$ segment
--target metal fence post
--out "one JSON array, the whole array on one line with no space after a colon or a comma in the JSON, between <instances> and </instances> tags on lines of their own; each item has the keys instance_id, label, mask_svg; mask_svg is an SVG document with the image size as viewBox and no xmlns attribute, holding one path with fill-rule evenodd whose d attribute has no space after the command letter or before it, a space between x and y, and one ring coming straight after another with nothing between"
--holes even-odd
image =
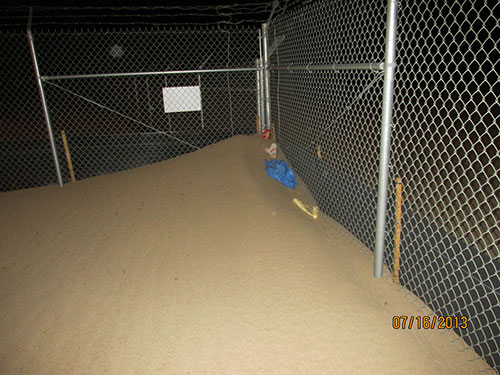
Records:
<instances>
[{"instance_id":1,"label":"metal fence post","mask_svg":"<svg viewBox=\"0 0 500 375\"><path fill-rule=\"evenodd\" d=\"M374 276L378 278L382 277L383 273L384 253L385 228L386 222L387 195L389 171L390 142L391 136L393 101L394 75L395 71L397 12L397 0L388 0L386 33L383 97L382 118L380 145L380 154L379 169L378 190L377 213L375 247Z\"/></svg>"},{"instance_id":2,"label":"metal fence post","mask_svg":"<svg viewBox=\"0 0 500 375\"><path fill-rule=\"evenodd\" d=\"M278 137L277 134L278 134L280 130L281 123L280 98L280 71L277 72L276 96L277 118L277 131L274 128L273 131L274 132L273 136L276 141L278 141ZM273 34L275 46L275 50L277 63L278 67L280 65L279 50L279 43L276 34L276 27L274 24L273 29Z\"/></svg>"},{"instance_id":3,"label":"metal fence post","mask_svg":"<svg viewBox=\"0 0 500 375\"><path fill-rule=\"evenodd\" d=\"M231 88L230 77L230 73L228 72L226 73L227 83L227 88L229 101L230 119L231 129L233 137L235 133L234 130L233 107L232 100ZM230 33L228 33L227 42L227 66L225 67L229 68L230 56Z\"/></svg>"},{"instance_id":4,"label":"metal fence post","mask_svg":"<svg viewBox=\"0 0 500 375\"><path fill-rule=\"evenodd\" d=\"M43 109L44 116L51 147L52 154L56 171L59 186L63 187L63 182L61 172L58 156L52 129L51 121L48 109L47 102L41 78L38 64L34 45L33 36L31 31L32 9L30 7L29 22L28 20L27 35L28 41L32 58L37 82L38 87Z\"/></svg>"},{"instance_id":5,"label":"metal fence post","mask_svg":"<svg viewBox=\"0 0 500 375\"><path fill-rule=\"evenodd\" d=\"M258 128L260 128L262 119L262 113L261 108L262 110L261 95L261 71L257 69L256 74L256 92L257 106L257 110ZM260 59L256 59L256 67L259 68L260 66Z\"/></svg>"},{"instance_id":6,"label":"metal fence post","mask_svg":"<svg viewBox=\"0 0 500 375\"><path fill-rule=\"evenodd\" d=\"M264 130L265 122L265 100L264 79L262 59L258 59L258 66L259 70L257 71L258 75L258 81L259 79L258 85L259 95L258 93L259 109L259 114L261 131Z\"/></svg>"},{"instance_id":7,"label":"metal fence post","mask_svg":"<svg viewBox=\"0 0 500 375\"><path fill-rule=\"evenodd\" d=\"M259 104L259 116L260 122L259 127L261 131L264 130L265 120L265 109L264 80L263 67L262 36L262 30L258 30L259 32L258 39L259 37L259 59L257 59L258 76L259 82L258 86L259 94L258 98Z\"/></svg>"},{"instance_id":8,"label":"metal fence post","mask_svg":"<svg viewBox=\"0 0 500 375\"><path fill-rule=\"evenodd\" d=\"M268 25L264 23L262 26L262 47L263 67L264 89L265 117L263 129L271 129L271 117L270 78L269 56L268 53Z\"/></svg>"}]
</instances>

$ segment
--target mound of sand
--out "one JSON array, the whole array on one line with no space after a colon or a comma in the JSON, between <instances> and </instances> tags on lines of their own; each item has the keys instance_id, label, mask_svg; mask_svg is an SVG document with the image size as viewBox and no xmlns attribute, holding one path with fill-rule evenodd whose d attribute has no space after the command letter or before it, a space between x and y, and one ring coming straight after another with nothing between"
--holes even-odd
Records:
<instances>
[{"instance_id":1,"label":"mound of sand","mask_svg":"<svg viewBox=\"0 0 500 375\"><path fill-rule=\"evenodd\" d=\"M323 216L314 221L291 202L298 194L266 176L263 159L269 142L253 137L238 136L191 154L143 168L65 185L63 189L53 186L0 194L0 374L341 374L471 374L483 367L481 361L469 362L467 353L459 353L447 336L435 331L392 329L393 315L422 315L422 311L386 279L373 279L371 259L334 230L335 222Z\"/></svg>"}]
</instances>

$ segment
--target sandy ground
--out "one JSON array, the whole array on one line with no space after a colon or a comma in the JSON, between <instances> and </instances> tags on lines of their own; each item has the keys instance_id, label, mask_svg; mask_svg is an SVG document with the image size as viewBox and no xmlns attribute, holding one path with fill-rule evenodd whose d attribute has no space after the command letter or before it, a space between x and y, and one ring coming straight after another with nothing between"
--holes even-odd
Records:
<instances>
[{"instance_id":1,"label":"sandy ground","mask_svg":"<svg viewBox=\"0 0 500 375\"><path fill-rule=\"evenodd\" d=\"M477 373L484 365L448 342L451 337L435 330L393 330L392 315L422 315L422 311L385 278L380 280L372 278L372 262L334 229L335 223L322 215L316 222L299 210L291 201L298 194L265 176L263 148L270 142L253 137L238 136L191 154L143 168L65 185L63 189L53 186L0 194L0 374L463 374Z\"/></svg>"}]
</instances>

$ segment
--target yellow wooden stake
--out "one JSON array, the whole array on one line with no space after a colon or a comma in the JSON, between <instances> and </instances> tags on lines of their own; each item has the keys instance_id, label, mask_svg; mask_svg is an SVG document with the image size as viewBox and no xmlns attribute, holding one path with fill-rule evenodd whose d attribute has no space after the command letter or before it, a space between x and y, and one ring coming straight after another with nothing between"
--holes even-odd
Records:
<instances>
[{"instance_id":1,"label":"yellow wooden stake","mask_svg":"<svg viewBox=\"0 0 500 375\"><path fill-rule=\"evenodd\" d=\"M322 159L321 149L319 145L317 147L317 155L319 159Z\"/></svg>"},{"instance_id":2,"label":"yellow wooden stake","mask_svg":"<svg viewBox=\"0 0 500 375\"><path fill-rule=\"evenodd\" d=\"M399 277L400 255L400 244L401 228L402 206L402 182L401 178L396 178L396 187L395 224L394 256L393 281L395 284L399 285Z\"/></svg>"},{"instance_id":3,"label":"yellow wooden stake","mask_svg":"<svg viewBox=\"0 0 500 375\"><path fill-rule=\"evenodd\" d=\"M65 132L66 131L62 131L61 133L67 161L68 166L70 174L71 180L73 183L77 181L76 180L72 164L71 157Z\"/></svg>"},{"instance_id":4,"label":"yellow wooden stake","mask_svg":"<svg viewBox=\"0 0 500 375\"><path fill-rule=\"evenodd\" d=\"M256 115L256 128L257 134L260 134L261 132L260 120L259 115Z\"/></svg>"}]
</instances>

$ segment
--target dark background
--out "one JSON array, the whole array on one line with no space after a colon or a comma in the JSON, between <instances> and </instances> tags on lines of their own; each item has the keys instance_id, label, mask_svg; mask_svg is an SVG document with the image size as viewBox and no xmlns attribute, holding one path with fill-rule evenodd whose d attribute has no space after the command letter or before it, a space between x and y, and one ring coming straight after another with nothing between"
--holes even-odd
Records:
<instances>
[{"instance_id":1,"label":"dark background","mask_svg":"<svg viewBox=\"0 0 500 375\"><path fill-rule=\"evenodd\" d=\"M111 25L140 25L191 24L218 24L223 27L231 24L250 25L258 26L266 21L275 7L274 16L304 4L311 2L311 0L250 0L242 1L220 0L215 2L195 0L175 1L145 1L141 2L127 1L73 1L55 2L38 0L22 2L12 1L4 1L0 7L0 17L2 21L1 29L21 28L27 20L28 7L34 7L33 28L75 28ZM88 9L94 7L100 9Z\"/></svg>"}]
</instances>

